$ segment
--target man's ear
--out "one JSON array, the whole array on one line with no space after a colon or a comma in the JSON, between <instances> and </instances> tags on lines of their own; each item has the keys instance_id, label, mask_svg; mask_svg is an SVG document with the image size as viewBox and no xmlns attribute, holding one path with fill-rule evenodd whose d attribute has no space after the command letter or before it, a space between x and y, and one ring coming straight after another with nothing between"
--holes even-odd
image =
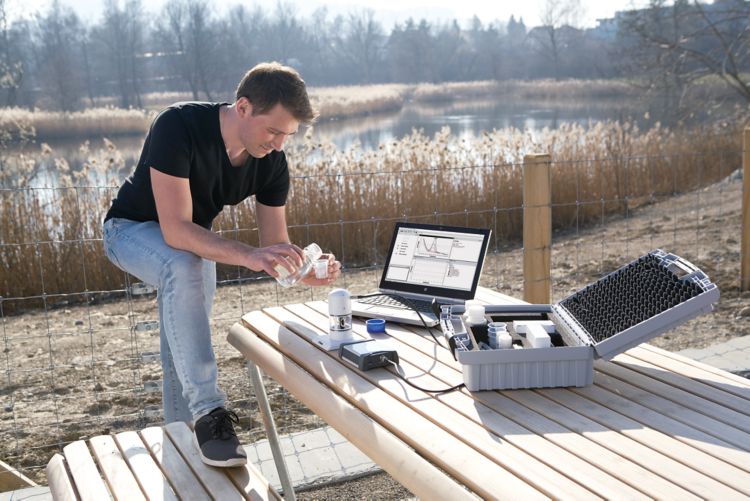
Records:
<instances>
[{"instance_id":1,"label":"man's ear","mask_svg":"<svg viewBox=\"0 0 750 501\"><path fill-rule=\"evenodd\" d=\"M236 104L236 108L239 115L243 118L248 115L252 115L252 103L244 96L237 99Z\"/></svg>"}]
</instances>

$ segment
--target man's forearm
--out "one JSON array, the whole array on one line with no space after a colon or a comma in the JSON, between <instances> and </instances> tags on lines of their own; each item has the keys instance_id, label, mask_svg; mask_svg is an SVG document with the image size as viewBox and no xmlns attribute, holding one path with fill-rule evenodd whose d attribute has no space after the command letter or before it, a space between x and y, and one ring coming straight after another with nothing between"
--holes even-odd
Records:
<instances>
[{"instance_id":1,"label":"man's forearm","mask_svg":"<svg viewBox=\"0 0 750 501\"><path fill-rule=\"evenodd\" d=\"M249 256L256 248L241 242L224 238L211 231L192 222L174 222L168 225L161 225L166 243L174 248L191 252L199 256L219 263L249 267Z\"/></svg>"}]
</instances>

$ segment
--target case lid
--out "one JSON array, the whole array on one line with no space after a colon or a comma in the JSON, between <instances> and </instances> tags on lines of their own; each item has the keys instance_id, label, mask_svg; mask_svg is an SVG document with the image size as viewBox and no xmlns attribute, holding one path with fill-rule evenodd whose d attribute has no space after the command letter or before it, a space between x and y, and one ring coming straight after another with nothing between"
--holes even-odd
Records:
<instances>
[{"instance_id":1,"label":"case lid","mask_svg":"<svg viewBox=\"0 0 750 501\"><path fill-rule=\"evenodd\" d=\"M689 262L675 255L657 249L620 268L561 301L553 306L554 313L566 329L587 344L593 345L597 356L608 359L636 345L646 341L702 313L712 311L712 305L719 297L718 289L703 272Z\"/></svg>"}]
</instances>

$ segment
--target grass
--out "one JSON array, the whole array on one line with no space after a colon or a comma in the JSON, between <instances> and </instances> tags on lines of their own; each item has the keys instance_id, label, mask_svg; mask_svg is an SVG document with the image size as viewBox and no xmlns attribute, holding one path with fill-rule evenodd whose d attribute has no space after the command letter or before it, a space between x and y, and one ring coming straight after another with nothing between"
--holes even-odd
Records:
<instances>
[{"instance_id":1,"label":"grass","mask_svg":"<svg viewBox=\"0 0 750 501\"><path fill-rule=\"evenodd\" d=\"M417 132L368 152L355 147L340 152L330 143L314 144L308 139L288 152L293 180L287 215L293 242L303 245L315 240L322 248L333 251L348 268L381 264L394 220L412 220L493 228L493 238L502 244L519 241L521 236L523 160L525 154L547 152L552 156L553 228L562 229L578 227L662 198L706 186L729 174L726 165L740 166L741 130L728 127L673 131L659 126L643 131L628 123L602 122L586 128L574 124L543 131L537 138L516 129L494 130L472 140L454 136L447 127L431 138ZM6 158L0 178L0 216L4 222L0 231L0 292L4 313L89 299L99 291L113 291L121 281L121 274L106 261L101 246L101 222L121 181L119 173L131 170L111 141L102 148L81 150L87 160L81 171L71 172L65 158L56 158L51 150L43 148L39 155L48 155L60 178L56 188L30 188L26 176L32 158ZM228 209L215 221L214 230L257 246L257 233L252 200Z\"/></svg>"}]
</instances>

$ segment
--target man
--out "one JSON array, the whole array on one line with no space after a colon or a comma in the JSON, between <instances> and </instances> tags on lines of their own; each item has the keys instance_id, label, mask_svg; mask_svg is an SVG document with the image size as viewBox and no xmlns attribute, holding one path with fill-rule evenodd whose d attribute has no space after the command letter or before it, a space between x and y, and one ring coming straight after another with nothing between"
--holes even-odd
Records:
<instances>
[{"instance_id":1,"label":"man","mask_svg":"<svg viewBox=\"0 0 750 501\"><path fill-rule=\"evenodd\" d=\"M235 103L178 103L161 112L151 125L134 173L123 183L106 216L104 226L104 245L108 258L121 269L157 287L160 322L160 346L163 375L164 422L195 420L195 440L204 462L216 466L234 466L246 464L246 456L234 432L237 415L225 408L226 395L218 388L216 362L212 348L209 320L215 289L215 262L238 265L276 277L278 265L292 271L303 263L302 249L290 243L284 211L290 180L283 148L285 140L296 133L300 123L311 123L315 118L303 80L295 70L276 63L263 63L250 70L238 84ZM237 204L253 194L256 198L256 215L261 247L255 248L241 242L225 239L210 230L212 222L225 205ZM331 254L327 279L316 279L314 273L302 279L308 285L328 285L339 276L341 265Z\"/></svg>"}]
</instances>

